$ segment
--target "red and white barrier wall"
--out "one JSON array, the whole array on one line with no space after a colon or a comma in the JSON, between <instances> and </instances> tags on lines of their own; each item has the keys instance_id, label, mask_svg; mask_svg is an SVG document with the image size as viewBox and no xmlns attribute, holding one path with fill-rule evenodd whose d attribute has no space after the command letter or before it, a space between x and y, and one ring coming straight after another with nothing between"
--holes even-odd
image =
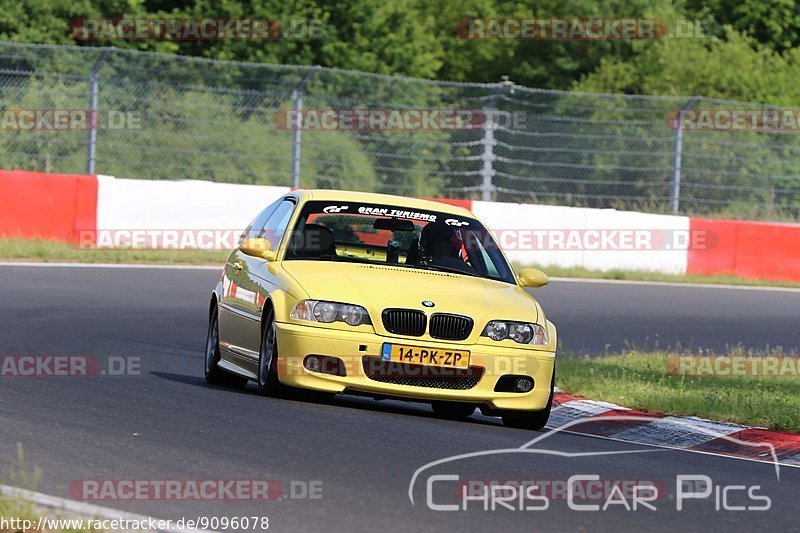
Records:
<instances>
[{"instance_id":1,"label":"red and white barrier wall","mask_svg":"<svg viewBox=\"0 0 800 533\"><path fill-rule=\"evenodd\" d=\"M96 209L98 230L117 230L121 229L188 230L243 230L252 219L270 203L291 189L284 187L233 184L194 180L164 181L121 179L100 175L97 179L98 196Z\"/></svg>"},{"instance_id":2,"label":"red and white barrier wall","mask_svg":"<svg viewBox=\"0 0 800 533\"><path fill-rule=\"evenodd\" d=\"M555 265L563 267L582 267L594 270L645 270L676 274L686 273L687 268L687 252L672 243L673 239L685 239L689 232L690 221L688 217L649 214L614 210L528 204L474 201L471 209L495 234L511 261L523 264ZM637 246L636 239L650 240ZM532 235L534 229L540 235Z\"/></svg>"},{"instance_id":3,"label":"red and white barrier wall","mask_svg":"<svg viewBox=\"0 0 800 533\"><path fill-rule=\"evenodd\" d=\"M743 278L756 278L777 280L800 281L800 225L692 218L690 228L694 231L704 231L713 236L716 241L705 249L690 250L688 254L687 273L703 275L722 273L732 273Z\"/></svg>"},{"instance_id":4,"label":"red and white barrier wall","mask_svg":"<svg viewBox=\"0 0 800 533\"><path fill-rule=\"evenodd\" d=\"M677 274L733 274L741 277L800 281L800 225L706 219L601 209L460 200L441 200L471 209L493 231L513 262L583 268L597 270L643 270ZM107 176L62 175L0 170L0 235L80 243L80 235L131 230L240 230L265 206L289 190L285 187L226 184L201 181L158 181L119 179ZM628 246L619 238L628 230L651 239L647 246ZM562 242L565 236L578 238L578 245ZM690 241L696 233L704 236L699 244Z\"/></svg>"},{"instance_id":5,"label":"red and white barrier wall","mask_svg":"<svg viewBox=\"0 0 800 533\"><path fill-rule=\"evenodd\" d=\"M45 239L61 241L75 241L80 230L91 231L96 229L98 201L98 181L95 176L75 175L57 175L19 171L0 171L0 236L8 236Z\"/></svg>"}]
</instances>

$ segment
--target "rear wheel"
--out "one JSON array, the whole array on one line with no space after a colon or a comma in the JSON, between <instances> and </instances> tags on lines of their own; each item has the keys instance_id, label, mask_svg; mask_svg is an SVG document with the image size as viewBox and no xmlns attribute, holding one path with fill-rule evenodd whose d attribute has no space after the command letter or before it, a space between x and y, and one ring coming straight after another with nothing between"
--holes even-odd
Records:
<instances>
[{"instance_id":1,"label":"rear wheel","mask_svg":"<svg viewBox=\"0 0 800 533\"><path fill-rule=\"evenodd\" d=\"M276 396L283 392L283 388L278 378L277 368L278 358L278 351L276 329L274 318L274 311L270 310L266 319L262 335L262 339L259 358L258 373L258 392L263 395L270 396Z\"/></svg>"},{"instance_id":2,"label":"rear wheel","mask_svg":"<svg viewBox=\"0 0 800 533\"><path fill-rule=\"evenodd\" d=\"M231 374L223 370L218 366L220 359L218 307L214 304L209 321L205 354L205 378L207 382L214 384L228 386L238 388L242 388L246 386L248 381L246 378Z\"/></svg>"},{"instance_id":3,"label":"rear wheel","mask_svg":"<svg viewBox=\"0 0 800 533\"><path fill-rule=\"evenodd\" d=\"M542 430L547 424L551 411L554 395L555 369L551 381L551 392L546 407L538 411L507 411L500 415L505 426L521 429L536 430Z\"/></svg>"},{"instance_id":4,"label":"rear wheel","mask_svg":"<svg viewBox=\"0 0 800 533\"><path fill-rule=\"evenodd\" d=\"M475 405L466 403L456 402L434 401L431 405L435 414L440 417L450 419L462 419L471 416L475 410Z\"/></svg>"}]
</instances>

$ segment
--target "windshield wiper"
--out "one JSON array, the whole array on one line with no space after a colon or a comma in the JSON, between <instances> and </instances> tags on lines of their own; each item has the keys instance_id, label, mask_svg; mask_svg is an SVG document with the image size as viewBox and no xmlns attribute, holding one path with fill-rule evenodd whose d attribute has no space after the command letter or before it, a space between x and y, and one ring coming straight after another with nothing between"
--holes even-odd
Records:
<instances>
[{"instance_id":1,"label":"windshield wiper","mask_svg":"<svg viewBox=\"0 0 800 533\"><path fill-rule=\"evenodd\" d=\"M313 258L314 260L329 261L352 262L356 263L360 263L371 262L368 260L362 259L354 257L341 256L334 254L326 254Z\"/></svg>"},{"instance_id":2,"label":"windshield wiper","mask_svg":"<svg viewBox=\"0 0 800 533\"><path fill-rule=\"evenodd\" d=\"M448 267L439 265L431 265L419 263L412 265L408 265L409 267L423 269L423 270L440 271L450 273L460 274L472 277L483 277L476 273L472 273L452 267Z\"/></svg>"}]
</instances>

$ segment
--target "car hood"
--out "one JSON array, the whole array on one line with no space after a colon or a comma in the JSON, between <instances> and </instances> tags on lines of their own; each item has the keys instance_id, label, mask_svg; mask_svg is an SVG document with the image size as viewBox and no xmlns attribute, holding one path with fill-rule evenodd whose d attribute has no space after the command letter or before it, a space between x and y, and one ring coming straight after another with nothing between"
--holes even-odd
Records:
<instances>
[{"instance_id":1,"label":"car hood","mask_svg":"<svg viewBox=\"0 0 800 533\"><path fill-rule=\"evenodd\" d=\"M465 315L473 318L476 330L482 329L490 319L499 319L538 322L538 308L532 297L516 285L475 277L442 272L401 267L320 261L284 261L282 266L296 281L311 299L324 300L361 305L369 311L377 330L381 333L380 316L385 308L402 308L422 310L429 314L437 312ZM427 308L421 304L426 300L433 302L435 307Z\"/></svg>"}]
</instances>

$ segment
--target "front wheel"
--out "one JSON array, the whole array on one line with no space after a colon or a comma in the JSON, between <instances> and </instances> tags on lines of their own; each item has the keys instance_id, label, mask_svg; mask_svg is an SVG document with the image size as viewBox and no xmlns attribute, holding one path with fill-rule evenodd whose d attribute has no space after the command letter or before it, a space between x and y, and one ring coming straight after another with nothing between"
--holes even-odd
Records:
<instances>
[{"instance_id":1,"label":"front wheel","mask_svg":"<svg viewBox=\"0 0 800 533\"><path fill-rule=\"evenodd\" d=\"M219 368L218 364L220 361L218 308L214 304L209 321L205 354L205 378L208 383L227 386L237 388L242 388L246 386L248 382L246 378L231 374Z\"/></svg>"},{"instance_id":2,"label":"front wheel","mask_svg":"<svg viewBox=\"0 0 800 533\"><path fill-rule=\"evenodd\" d=\"M537 431L543 429L547 424L550 414L554 397L555 369L551 381L551 392L546 407L538 411L506 411L501 416L504 425L510 427Z\"/></svg>"},{"instance_id":3,"label":"front wheel","mask_svg":"<svg viewBox=\"0 0 800 533\"><path fill-rule=\"evenodd\" d=\"M260 394L267 396L276 396L283 392L283 388L278 378L277 368L278 360L278 350L276 328L274 318L274 311L270 310L263 329L259 359L257 389Z\"/></svg>"}]
</instances>

